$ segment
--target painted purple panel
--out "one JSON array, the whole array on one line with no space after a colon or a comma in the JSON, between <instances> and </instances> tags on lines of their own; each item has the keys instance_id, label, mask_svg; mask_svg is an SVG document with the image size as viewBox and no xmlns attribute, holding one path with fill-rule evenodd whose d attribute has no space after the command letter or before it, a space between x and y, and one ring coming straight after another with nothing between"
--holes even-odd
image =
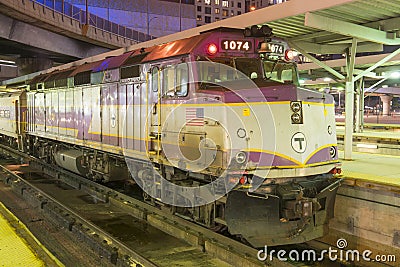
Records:
<instances>
[{"instance_id":1,"label":"painted purple panel","mask_svg":"<svg viewBox=\"0 0 400 267\"><path fill-rule=\"evenodd\" d=\"M328 147L329 148L324 148L319 151L312 156L308 161L306 164L311 164L321 162L325 162L333 160L338 160L337 153L334 159L331 158L330 153L330 148ZM336 149L337 151L337 148Z\"/></svg>"},{"instance_id":2,"label":"painted purple panel","mask_svg":"<svg viewBox=\"0 0 400 267\"><path fill-rule=\"evenodd\" d=\"M112 137L109 141L111 145L119 146L118 139L117 135L118 137L120 134L118 128L118 124L120 121L118 117L118 88L117 84L114 84L110 86L109 90L110 98L109 105L111 105L110 112L111 120L112 121L108 122L110 126L110 131L112 135Z\"/></svg>"},{"instance_id":3,"label":"painted purple panel","mask_svg":"<svg viewBox=\"0 0 400 267\"><path fill-rule=\"evenodd\" d=\"M118 141L122 148L127 148L127 143L125 139L123 140L122 136L126 136L126 125L124 121L126 118L126 102L127 104L126 97L126 85L120 85L118 88L118 96L119 116L119 139Z\"/></svg>"},{"instance_id":4,"label":"painted purple panel","mask_svg":"<svg viewBox=\"0 0 400 267\"><path fill-rule=\"evenodd\" d=\"M101 107L103 115L101 123L102 123L102 143L106 144L110 144L110 139L108 135L109 133L109 126L110 126L108 122L105 118L106 113L108 116L109 114L108 110L109 102L109 97L110 99L109 92L109 88L106 84L106 86L101 88Z\"/></svg>"},{"instance_id":5,"label":"painted purple panel","mask_svg":"<svg viewBox=\"0 0 400 267\"><path fill-rule=\"evenodd\" d=\"M126 117L124 122L126 126L127 133L127 137L134 136L134 125L139 123L134 121L134 111L140 109L140 106L135 108L133 105L135 104L134 101L134 85L127 85L126 93L127 109ZM128 138L127 147L127 148L132 149L139 149L140 151L140 143L136 144L133 140L133 139Z\"/></svg>"},{"instance_id":6,"label":"painted purple panel","mask_svg":"<svg viewBox=\"0 0 400 267\"><path fill-rule=\"evenodd\" d=\"M266 167L277 166L275 167L284 166L297 166L298 164L290 160L277 155L269 154L271 153L259 152L249 152L249 160L254 162L259 163L258 166L262 167Z\"/></svg>"},{"instance_id":7,"label":"painted purple panel","mask_svg":"<svg viewBox=\"0 0 400 267\"><path fill-rule=\"evenodd\" d=\"M74 113L73 117L74 127L72 128L78 129L77 139L82 140L83 140L84 125L83 120L82 114L83 110L82 101L82 93L81 89L77 89L79 90L74 90L74 105L73 109Z\"/></svg>"}]
</instances>

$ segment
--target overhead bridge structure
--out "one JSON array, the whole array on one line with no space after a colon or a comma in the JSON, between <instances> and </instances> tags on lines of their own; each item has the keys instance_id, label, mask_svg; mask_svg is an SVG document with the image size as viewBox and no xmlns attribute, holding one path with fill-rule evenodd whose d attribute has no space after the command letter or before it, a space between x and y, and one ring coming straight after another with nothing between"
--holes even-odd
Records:
<instances>
[{"instance_id":1,"label":"overhead bridge structure","mask_svg":"<svg viewBox=\"0 0 400 267\"><path fill-rule=\"evenodd\" d=\"M88 57L109 51L115 49L132 45L146 39L146 35L133 30L110 22L92 15L86 19L86 13L79 9L66 3L59 10L54 7L50 7L34 1L26 0L0 0L0 55L5 56L10 58L19 57L19 66L28 65L45 65L49 61L60 64ZM49 68L44 66L36 66L40 69ZM98 23L93 25L93 19ZM29 73L30 68L25 72Z\"/></svg>"},{"instance_id":2,"label":"overhead bridge structure","mask_svg":"<svg viewBox=\"0 0 400 267\"><path fill-rule=\"evenodd\" d=\"M354 120L354 98L363 98L363 78L373 76L376 69L380 66L398 64L400 51L397 47L400 43L399 33L400 29L400 0L338 0L334 1L328 0L293 0L281 4L268 7L217 22L134 45L127 48L117 50L62 66L66 68L82 63L99 60L109 56L119 55L129 50L155 45L196 35L201 32L220 27L230 27L243 29L250 26L267 24L273 29L274 35L288 39L292 46L308 58L312 62L299 66L303 69L321 68L325 70L335 77L346 84L346 102L345 159L352 159L352 136L355 122L361 119ZM392 52L367 62L361 58L356 57L356 53L367 52L382 52L384 45L391 48ZM345 54L341 64L331 65L316 58L314 54ZM13 83L18 82L17 78L7 83Z\"/></svg>"}]
</instances>

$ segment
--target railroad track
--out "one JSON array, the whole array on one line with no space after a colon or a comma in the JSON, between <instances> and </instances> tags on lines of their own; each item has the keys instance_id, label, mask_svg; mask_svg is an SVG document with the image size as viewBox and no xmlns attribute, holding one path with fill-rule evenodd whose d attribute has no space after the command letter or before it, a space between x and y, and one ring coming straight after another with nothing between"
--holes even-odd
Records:
<instances>
[{"instance_id":1,"label":"railroad track","mask_svg":"<svg viewBox=\"0 0 400 267\"><path fill-rule=\"evenodd\" d=\"M5 146L0 145L0 152L12 156L20 161L29 161L30 170L39 170L40 174L26 170L23 178L12 172L2 167L2 178L4 183L10 186L25 199L45 213L56 219L58 224L76 234L110 263L117 266L174 266L178 265L207 266L305 266L302 262L279 261L274 254L274 261L259 261L257 257L259 250L226 236L212 231L168 212L159 207L152 206L124 193L100 184L91 181L56 166L50 165ZM294 249L301 250L313 248L306 244L286 246L276 248L288 251ZM341 266L328 260L322 264L309 262L307 266ZM132 236L143 235L143 231L150 234L138 242L142 245L137 246L138 240L126 238L130 233ZM166 244L164 248L156 245L142 244L151 239L159 244ZM75 197L86 200L82 206L64 204L80 202ZM157 249L159 253L152 253ZM319 243L318 250L322 249ZM69 196L64 196L66 191ZM128 225L127 221L133 222Z\"/></svg>"},{"instance_id":2,"label":"railroad track","mask_svg":"<svg viewBox=\"0 0 400 267\"><path fill-rule=\"evenodd\" d=\"M67 229L78 232L79 235L86 235L90 232L91 242L102 245L91 245L113 264L120 266L149 266L162 265L161 261L155 263L148 259L152 255L143 256L132 248L128 246L117 238L103 230L106 219L97 221L100 226L85 218L70 205L62 204L61 192L53 191L52 195L48 191L54 190L55 186L49 186L49 182L60 186L65 185L84 193L108 208L103 210L113 210L114 214L118 213L120 217L127 216L134 217L141 224L147 224L151 227L160 230L169 235L162 237L170 240L170 236L183 241L191 247L181 246L182 250L189 251L196 256L192 266L198 266L199 259L220 266L224 264L239 266L265 266L266 264L257 260L257 250L246 245L159 209L132 197L100 184L91 181L57 167L43 163L36 159L4 146L0 144L0 149L3 153L29 162L30 168L40 170L41 173L51 177L52 181L43 182L42 178L29 180L29 172L25 174L23 178L3 167L1 176L5 184L11 185L15 191L28 201L39 207L46 213L50 214ZM274 266L293 266L293 264L281 262L274 262ZM168 266L173 266L174 262L166 261ZM70 202L74 202L71 196Z\"/></svg>"}]
</instances>

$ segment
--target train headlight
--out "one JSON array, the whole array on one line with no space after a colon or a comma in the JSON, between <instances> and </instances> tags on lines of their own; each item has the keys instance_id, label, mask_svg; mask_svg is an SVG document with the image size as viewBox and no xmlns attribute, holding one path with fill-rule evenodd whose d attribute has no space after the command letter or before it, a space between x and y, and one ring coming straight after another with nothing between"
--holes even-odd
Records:
<instances>
[{"instance_id":1,"label":"train headlight","mask_svg":"<svg viewBox=\"0 0 400 267\"><path fill-rule=\"evenodd\" d=\"M292 123L295 124L301 124L302 120L302 119L300 115L301 114L295 113L293 113L291 117Z\"/></svg>"},{"instance_id":2,"label":"train headlight","mask_svg":"<svg viewBox=\"0 0 400 267\"><path fill-rule=\"evenodd\" d=\"M297 51L296 51L289 49L290 50L286 50L285 53L285 60L288 61L293 61L298 55Z\"/></svg>"},{"instance_id":3,"label":"train headlight","mask_svg":"<svg viewBox=\"0 0 400 267\"><path fill-rule=\"evenodd\" d=\"M292 101L290 104L291 111L294 113L291 116L291 120L292 124L302 124L303 122L302 101Z\"/></svg>"},{"instance_id":4,"label":"train headlight","mask_svg":"<svg viewBox=\"0 0 400 267\"><path fill-rule=\"evenodd\" d=\"M302 107L302 103L299 101L292 101L290 104L291 109L293 112L297 112L296 113L301 111Z\"/></svg>"},{"instance_id":5,"label":"train headlight","mask_svg":"<svg viewBox=\"0 0 400 267\"><path fill-rule=\"evenodd\" d=\"M241 151L239 152L235 155L235 159L238 164L242 164L246 161L247 157L247 154L244 152Z\"/></svg>"}]
</instances>

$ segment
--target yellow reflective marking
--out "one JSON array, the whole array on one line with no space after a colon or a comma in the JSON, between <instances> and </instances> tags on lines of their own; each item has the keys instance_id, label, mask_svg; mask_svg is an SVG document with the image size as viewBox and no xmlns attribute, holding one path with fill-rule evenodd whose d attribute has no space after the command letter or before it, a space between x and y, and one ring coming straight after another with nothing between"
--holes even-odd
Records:
<instances>
[{"instance_id":1,"label":"yellow reflective marking","mask_svg":"<svg viewBox=\"0 0 400 267\"><path fill-rule=\"evenodd\" d=\"M243 116L250 116L250 109L249 108L245 108L244 110L243 108Z\"/></svg>"}]
</instances>

